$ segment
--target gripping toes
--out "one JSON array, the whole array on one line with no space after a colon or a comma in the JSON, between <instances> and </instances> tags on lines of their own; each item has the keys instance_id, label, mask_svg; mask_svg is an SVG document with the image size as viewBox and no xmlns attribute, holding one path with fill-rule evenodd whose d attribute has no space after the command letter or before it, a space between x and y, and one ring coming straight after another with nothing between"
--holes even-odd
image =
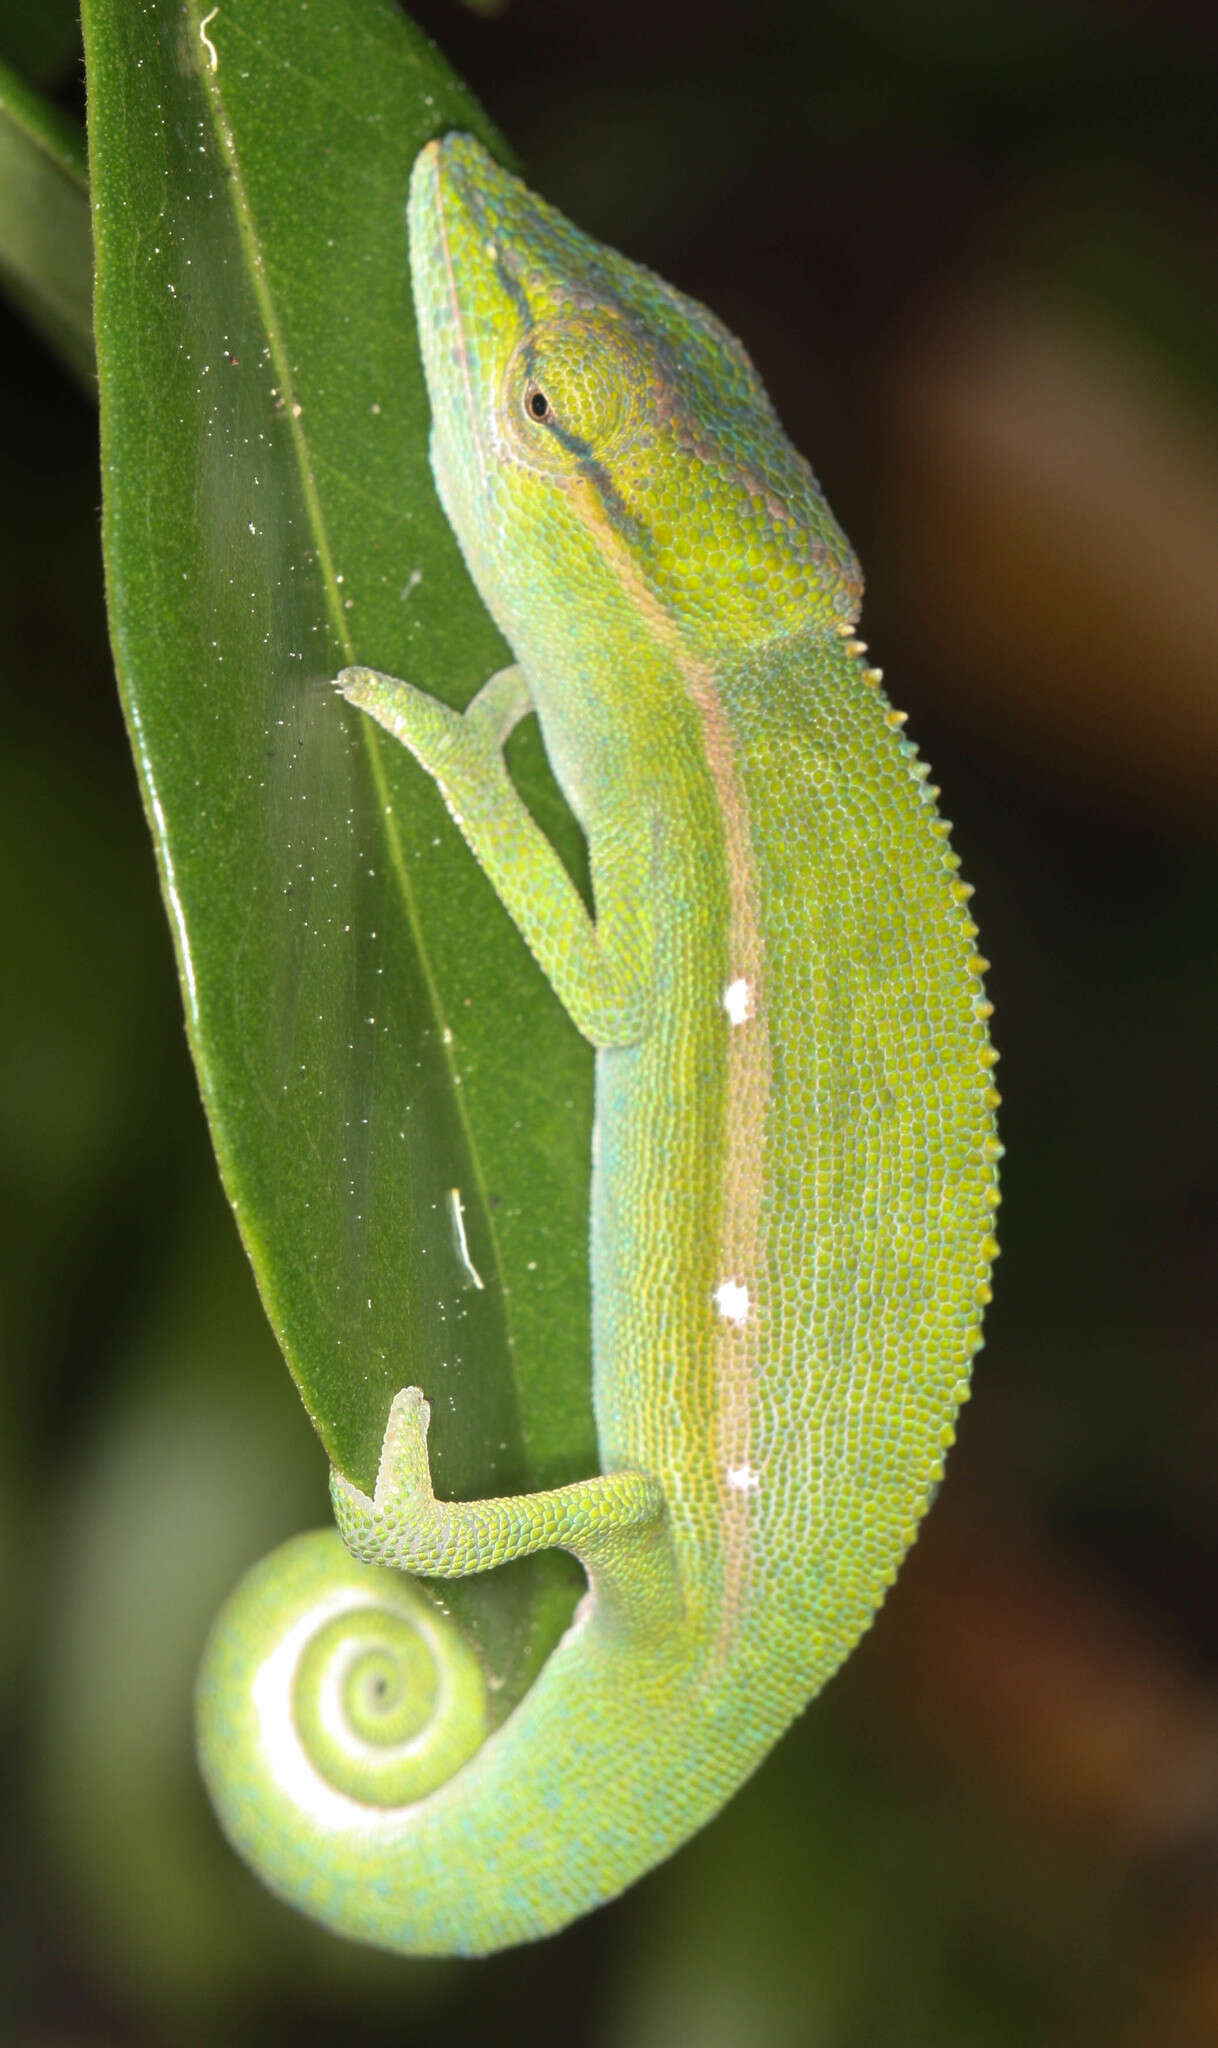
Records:
<instances>
[{"instance_id":1,"label":"gripping toes","mask_svg":"<svg viewBox=\"0 0 1218 2048\"><path fill-rule=\"evenodd\" d=\"M371 715L381 726L409 748L428 772L437 777L455 759L468 754L469 738L463 716L434 697L408 683L366 668L343 669L335 681L340 692L349 702Z\"/></svg>"},{"instance_id":2,"label":"gripping toes","mask_svg":"<svg viewBox=\"0 0 1218 2048\"><path fill-rule=\"evenodd\" d=\"M406 1387L393 1398L384 1436L374 1494L370 1497L335 1469L331 1471L330 1491L338 1531L351 1554L366 1561L384 1561L405 1524L427 1516L436 1507L426 1444L431 1409L419 1387Z\"/></svg>"}]
</instances>

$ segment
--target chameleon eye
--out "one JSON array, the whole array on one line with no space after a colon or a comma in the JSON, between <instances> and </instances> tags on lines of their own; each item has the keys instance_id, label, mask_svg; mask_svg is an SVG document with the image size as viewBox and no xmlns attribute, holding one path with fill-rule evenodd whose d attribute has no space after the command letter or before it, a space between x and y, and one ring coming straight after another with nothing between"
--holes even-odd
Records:
<instances>
[{"instance_id":1,"label":"chameleon eye","mask_svg":"<svg viewBox=\"0 0 1218 2048\"><path fill-rule=\"evenodd\" d=\"M534 384L530 384L526 390L524 402L526 414L532 419L539 422L545 422L554 418L553 409L545 393Z\"/></svg>"}]
</instances>

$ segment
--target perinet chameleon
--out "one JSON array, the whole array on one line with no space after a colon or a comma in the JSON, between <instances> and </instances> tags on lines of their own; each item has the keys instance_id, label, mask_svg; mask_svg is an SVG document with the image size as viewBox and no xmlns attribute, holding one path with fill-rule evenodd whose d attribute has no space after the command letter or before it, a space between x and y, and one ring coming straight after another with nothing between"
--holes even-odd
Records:
<instances>
[{"instance_id":1,"label":"perinet chameleon","mask_svg":"<svg viewBox=\"0 0 1218 2048\"><path fill-rule=\"evenodd\" d=\"M339 678L344 695L413 749L597 1059L591 1246L594 1396L603 1476L531 1496L458 1505L435 1501L429 1481L424 1391L406 1388L392 1405L374 1500L334 1474L337 1523L353 1555L442 1579L558 1544L581 1559L589 1586L572 1625L520 1705L489 1738L481 1665L449 1616L408 1579L353 1564L332 1533L297 1539L252 1573L217 1624L198 1689L201 1761L226 1831L275 1890L339 1931L400 1951L481 1953L546 1934L626 1887L712 1816L844 1658L875 1613L940 1476L988 1298L999 1145L976 929L926 774L854 636L861 575L807 465L787 441L743 349L706 310L569 225L466 137L453 134L418 157L409 202L411 269L431 407L434 480L479 590L517 657L458 715L407 684L358 668ZM595 922L508 779L502 745L530 710L589 845Z\"/></svg>"}]
</instances>

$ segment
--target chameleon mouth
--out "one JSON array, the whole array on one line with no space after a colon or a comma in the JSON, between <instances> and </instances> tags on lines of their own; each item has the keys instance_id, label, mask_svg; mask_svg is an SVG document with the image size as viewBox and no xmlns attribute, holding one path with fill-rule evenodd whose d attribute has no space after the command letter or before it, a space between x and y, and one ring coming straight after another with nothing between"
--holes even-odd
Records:
<instances>
[{"instance_id":1,"label":"chameleon mouth","mask_svg":"<svg viewBox=\"0 0 1218 2048\"><path fill-rule=\"evenodd\" d=\"M482 411L475 398L474 370L457 281L459 265L466 297L470 289L466 244L470 241L468 200L445 174L443 143L428 143L416 161L411 178L408 219L416 318L432 415L439 440L455 447L471 446L476 460L480 497L485 497L486 455L481 428ZM455 388L450 372L454 363L460 372Z\"/></svg>"},{"instance_id":2,"label":"chameleon mouth","mask_svg":"<svg viewBox=\"0 0 1218 2048\"><path fill-rule=\"evenodd\" d=\"M498 221L507 224L523 190L470 136L455 133L427 144L416 160L411 176L408 223L417 325L433 419L433 443L456 454L449 483L455 489L465 468L467 509L459 513L441 486L451 521L460 533L486 504L496 399L503 366L530 317L527 302L495 234Z\"/></svg>"}]
</instances>

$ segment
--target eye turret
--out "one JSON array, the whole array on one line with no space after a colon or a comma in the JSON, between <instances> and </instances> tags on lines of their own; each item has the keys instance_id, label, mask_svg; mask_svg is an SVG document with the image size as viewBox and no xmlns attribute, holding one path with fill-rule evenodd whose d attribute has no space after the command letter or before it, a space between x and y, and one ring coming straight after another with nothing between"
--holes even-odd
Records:
<instances>
[{"instance_id":1,"label":"eye turret","mask_svg":"<svg viewBox=\"0 0 1218 2048\"><path fill-rule=\"evenodd\" d=\"M536 429L555 430L568 453L589 455L598 460L609 458L648 424L654 396L655 366L648 343L614 307L589 307L545 320L530 332L509 369L507 395L535 452L543 445Z\"/></svg>"}]
</instances>

